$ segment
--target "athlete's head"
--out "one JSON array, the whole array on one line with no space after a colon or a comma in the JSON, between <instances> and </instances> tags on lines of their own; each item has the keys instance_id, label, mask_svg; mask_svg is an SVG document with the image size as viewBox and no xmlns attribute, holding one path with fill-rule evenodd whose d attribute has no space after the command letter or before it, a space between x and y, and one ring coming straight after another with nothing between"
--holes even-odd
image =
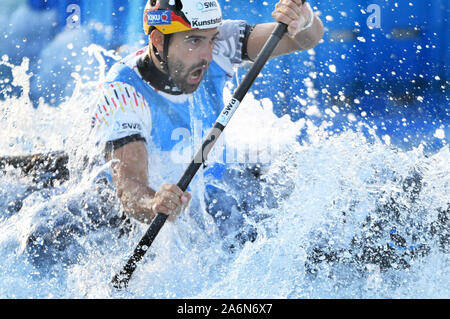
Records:
<instances>
[{"instance_id":1,"label":"athlete's head","mask_svg":"<svg viewBox=\"0 0 450 319\"><path fill-rule=\"evenodd\" d=\"M217 0L149 0L144 13L144 31L150 36L153 51L166 72L170 75L177 86L186 93L192 93L197 89L211 60L214 41L218 34L218 28L222 22L222 16L221 9Z\"/></svg>"}]
</instances>

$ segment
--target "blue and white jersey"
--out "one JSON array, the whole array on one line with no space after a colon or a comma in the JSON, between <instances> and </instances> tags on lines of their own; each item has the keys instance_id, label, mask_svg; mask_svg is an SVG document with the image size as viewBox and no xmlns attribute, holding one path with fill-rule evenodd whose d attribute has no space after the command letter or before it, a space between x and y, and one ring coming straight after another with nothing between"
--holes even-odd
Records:
<instances>
[{"instance_id":1,"label":"blue and white jersey","mask_svg":"<svg viewBox=\"0 0 450 319\"><path fill-rule=\"evenodd\" d=\"M180 177L200 145L201 147L202 132L208 132L215 122L224 106L223 91L227 81L233 78L234 68L242 62L242 50L247 24L242 21L234 21L228 20L219 28L220 32L213 51L213 59L199 87L193 94L171 95L157 90L144 80L138 71L137 62L143 55L147 54L147 47L127 57L120 62L114 65L108 74L105 82L101 86L102 93L97 106L93 114L93 132L97 143L105 143L125 138L131 136L137 136L146 142L149 158L149 186L157 190L163 183L176 183L174 176Z\"/></svg>"}]
</instances>

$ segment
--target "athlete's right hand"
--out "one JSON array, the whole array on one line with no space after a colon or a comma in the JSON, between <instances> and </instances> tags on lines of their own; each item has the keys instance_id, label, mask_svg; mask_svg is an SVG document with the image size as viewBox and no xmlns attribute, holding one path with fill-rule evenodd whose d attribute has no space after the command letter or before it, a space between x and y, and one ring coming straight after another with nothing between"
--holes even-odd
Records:
<instances>
[{"instance_id":1,"label":"athlete's right hand","mask_svg":"<svg viewBox=\"0 0 450 319\"><path fill-rule=\"evenodd\" d=\"M176 185L170 184L165 184L156 192L154 197L152 201L152 209L154 213L161 213L169 215L168 220L173 222L178 216L181 213L182 209L188 205L191 199L191 195L188 191L184 192Z\"/></svg>"}]
</instances>

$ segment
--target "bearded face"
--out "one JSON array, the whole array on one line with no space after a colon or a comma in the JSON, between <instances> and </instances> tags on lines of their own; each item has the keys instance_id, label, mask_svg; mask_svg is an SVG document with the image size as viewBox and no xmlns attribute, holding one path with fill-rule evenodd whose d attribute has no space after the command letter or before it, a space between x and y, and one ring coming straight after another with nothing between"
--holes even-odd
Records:
<instances>
[{"instance_id":1,"label":"bearded face","mask_svg":"<svg viewBox=\"0 0 450 319\"><path fill-rule=\"evenodd\" d=\"M177 33L171 37L167 59L167 67L170 76L179 89L186 93L192 93L197 90L213 57L213 50L216 39L219 33L217 28L215 29L189 31Z\"/></svg>"},{"instance_id":2,"label":"bearded face","mask_svg":"<svg viewBox=\"0 0 450 319\"><path fill-rule=\"evenodd\" d=\"M173 57L174 58L168 58L168 71L171 78L178 88L185 93L189 94L195 92L199 86L209 65L208 61L202 61L196 64L192 65L187 65L182 61L178 59Z\"/></svg>"}]
</instances>

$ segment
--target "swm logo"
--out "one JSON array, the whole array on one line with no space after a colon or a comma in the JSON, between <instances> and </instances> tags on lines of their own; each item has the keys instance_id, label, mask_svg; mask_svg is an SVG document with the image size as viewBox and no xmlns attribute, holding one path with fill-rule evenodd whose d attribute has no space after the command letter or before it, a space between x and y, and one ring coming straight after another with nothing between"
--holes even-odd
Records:
<instances>
[{"instance_id":1,"label":"swm logo","mask_svg":"<svg viewBox=\"0 0 450 319\"><path fill-rule=\"evenodd\" d=\"M217 8L217 3L214 1L199 1L196 6L199 11L202 11L214 8Z\"/></svg>"},{"instance_id":2,"label":"swm logo","mask_svg":"<svg viewBox=\"0 0 450 319\"><path fill-rule=\"evenodd\" d=\"M117 120L114 124L113 130L117 132L117 131L121 131L132 130L142 131L142 126L138 123L122 123L118 121Z\"/></svg>"}]
</instances>

